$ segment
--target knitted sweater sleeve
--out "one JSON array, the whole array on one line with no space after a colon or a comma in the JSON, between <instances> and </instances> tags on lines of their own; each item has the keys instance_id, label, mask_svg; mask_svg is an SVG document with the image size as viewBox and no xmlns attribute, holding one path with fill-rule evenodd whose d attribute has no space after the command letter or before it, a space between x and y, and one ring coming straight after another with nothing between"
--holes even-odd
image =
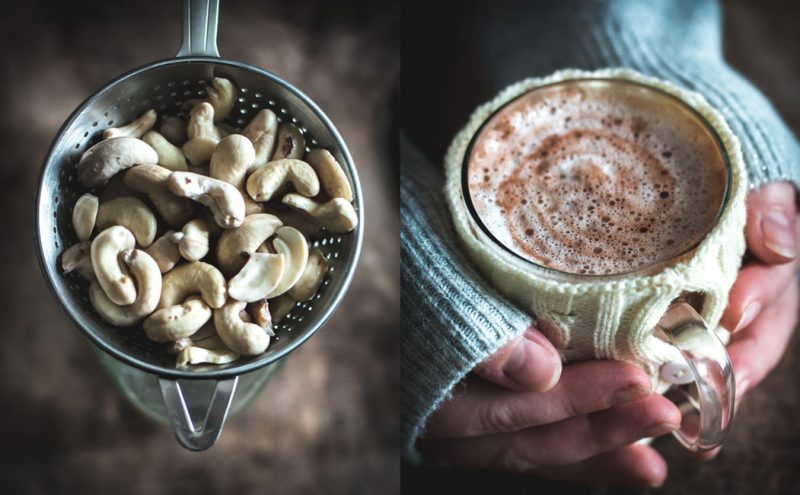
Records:
<instances>
[{"instance_id":1,"label":"knitted sweater sleeve","mask_svg":"<svg viewBox=\"0 0 800 495\"><path fill-rule=\"evenodd\" d=\"M532 76L543 76L563 68L598 69L606 67L628 67L702 93L724 116L742 144L751 188L782 179L800 186L800 145L769 102L756 88L724 62L721 43L721 12L714 0L591 0L559 2L533 0L528 2L476 2L472 12L476 67L482 71L496 93L513 82ZM432 166L405 141L401 150L401 271L403 326L401 345L401 419L406 458L419 461L414 445L429 416L447 396L451 389L470 369L524 329L532 320L502 299L481 281L462 254L441 194L440 166Z\"/></svg>"}]
</instances>

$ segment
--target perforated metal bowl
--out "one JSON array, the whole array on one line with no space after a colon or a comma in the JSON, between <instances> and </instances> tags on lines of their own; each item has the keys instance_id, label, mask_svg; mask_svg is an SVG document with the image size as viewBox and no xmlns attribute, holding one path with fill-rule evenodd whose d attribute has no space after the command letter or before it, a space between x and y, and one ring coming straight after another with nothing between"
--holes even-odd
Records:
<instances>
[{"instance_id":1,"label":"perforated metal bowl","mask_svg":"<svg viewBox=\"0 0 800 495\"><path fill-rule=\"evenodd\" d=\"M169 394L175 396L176 379L206 379L229 380L279 360L312 336L334 312L350 283L360 252L363 228L362 194L356 171L346 146L333 124L311 99L286 81L262 69L239 62L220 59L216 47L217 0L185 0L183 44L176 58L157 62L138 68L113 80L81 104L66 121L53 141L42 170L35 205L37 253L44 276L67 314L93 343L120 361L162 378L162 387L169 410ZM227 123L241 129L262 108L271 108L283 122L293 122L303 131L308 147L321 147L330 150L342 166L353 188L354 205L360 221L354 232L343 235L321 232L309 240L330 259L331 268L319 292L311 302L296 304L291 313L275 327L276 336L264 354L222 365L185 369L175 368L175 356L167 353L164 345L153 342L135 328L122 329L104 322L88 302L88 283L75 276L61 274L59 256L64 250L78 241L71 225L71 212L78 197L88 191L78 180L74 169L82 153L100 140L103 129L129 122L149 108L155 108L160 115L180 115L185 99L203 97L212 77L230 78L238 88L238 100Z\"/></svg>"}]
</instances>

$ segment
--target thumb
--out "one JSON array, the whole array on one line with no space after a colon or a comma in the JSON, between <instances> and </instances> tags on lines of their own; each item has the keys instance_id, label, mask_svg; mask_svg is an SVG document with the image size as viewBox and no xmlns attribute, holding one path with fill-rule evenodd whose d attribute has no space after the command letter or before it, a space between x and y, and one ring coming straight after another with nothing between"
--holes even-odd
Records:
<instances>
[{"instance_id":1,"label":"thumb","mask_svg":"<svg viewBox=\"0 0 800 495\"><path fill-rule=\"evenodd\" d=\"M768 264L781 264L789 262L797 256L797 252L795 188L787 182L778 182L765 185L748 196L747 203L747 221L745 232L748 248L757 258Z\"/></svg>"},{"instance_id":2,"label":"thumb","mask_svg":"<svg viewBox=\"0 0 800 495\"><path fill-rule=\"evenodd\" d=\"M536 392L546 391L553 387L559 380L562 366L561 359L557 351L547 338L538 330L533 327L529 327L524 334L508 343L488 358L477 365L473 371L481 377L503 387L516 390Z\"/></svg>"}]
</instances>

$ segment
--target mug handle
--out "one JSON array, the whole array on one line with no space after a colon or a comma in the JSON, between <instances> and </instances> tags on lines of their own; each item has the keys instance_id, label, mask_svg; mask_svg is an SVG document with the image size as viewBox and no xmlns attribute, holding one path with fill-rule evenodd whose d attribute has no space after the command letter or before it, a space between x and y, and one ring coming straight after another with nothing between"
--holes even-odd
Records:
<instances>
[{"instance_id":1,"label":"mug handle","mask_svg":"<svg viewBox=\"0 0 800 495\"><path fill-rule=\"evenodd\" d=\"M682 414L681 428L673 433L679 442L690 451L698 452L710 450L721 445L732 421L735 397L735 383L729 356L724 345L713 331L709 330L703 318L687 302L681 301L671 305L658 324L656 334L679 350L686 363L667 363L661 367L661 378L675 385L664 395L677 405Z\"/></svg>"},{"instance_id":2,"label":"mug handle","mask_svg":"<svg viewBox=\"0 0 800 495\"><path fill-rule=\"evenodd\" d=\"M232 378L217 381L213 395L207 409L203 423L196 427L186 404L181 387L178 381L159 377L159 383L166 410L178 442L187 449L194 451L200 451L208 449L215 443L221 432L232 402L238 381L238 376Z\"/></svg>"}]
</instances>

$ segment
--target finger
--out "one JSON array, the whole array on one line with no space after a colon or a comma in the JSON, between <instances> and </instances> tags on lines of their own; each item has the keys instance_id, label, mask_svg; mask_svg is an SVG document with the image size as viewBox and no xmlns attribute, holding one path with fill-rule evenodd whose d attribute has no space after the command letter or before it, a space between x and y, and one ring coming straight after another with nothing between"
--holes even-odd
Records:
<instances>
[{"instance_id":1,"label":"finger","mask_svg":"<svg viewBox=\"0 0 800 495\"><path fill-rule=\"evenodd\" d=\"M491 468L510 471L527 472L541 467L575 463L605 452L628 445L642 438L659 436L678 429L681 421L681 414L675 405L661 395L652 395L640 400L620 405L604 411L572 418L556 423L511 433L503 433L462 439L426 440L421 443L422 449L434 457L450 464L476 468Z\"/></svg>"},{"instance_id":2,"label":"finger","mask_svg":"<svg viewBox=\"0 0 800 495\"><path fill-rule=\"evenodd\" d=\"M728 347L728 352L731 360L736 381L737 396L741 397L750 389L757 385L779 362L787 346L796 325L798 316L798 283L791 283L775 303L764 311L749 327L733 336Z\"/></svg>"},{"instance_id":3,"label":"finger","mask_svg":"<svg viewBox=\"0 0 800 495\"><path fill-rule=\"evenodd\" d=\"M795 188L787 182L777 182L765 185L747 197L747 222L745 228L745 233L748 247L751 252L762 261L769 264L779 264L788 262L795 258L797 254Z\"/></svg>"},{"instance_id":4,"label":"finger","mask_svg":"<svg viewBox=\"0 0 800 495\"><path fill-rule=\"evenodd\" d=\"M583 483L590 484L607 484L660 487L665 482L668 471L667 464L660 454L650 446L635 444L608 452L574 464L537 469L533 471L536 475L547 478L572 481L579 480Z\"/></svg>"},{"instance_id":5,"label":"finger","mask_svg":"<svg viewBox=\"0 0 800 495\"><path fill-rule=\"evenodd\" d=\"M796 262L779 265L771 265L755 262L748 265L741 269L729 295L727 306L720 322L723 326L732 332L736 332L750 325L763 310L771 305L785 290L789 284L793 282L797 266Z\"/></svg>"},{"instance_id":6,"label":"finger","mask_svg":"<svg viewBox=\"0 0 800 495\"><path fill-rule=\"evenodd\" d=\"M468 380L464 391L443 404L431 417L426 428L426 438L450 438L467 437L520 430L534 426L552 423L576 416L607 409L615 405L640 399L651 393L650 379L646 373L633 365L618 361L600 361L592 360L566 366L557 385L548 391L523 393L500 388L479 378Z\"/></svg>"},{"instance_id":7,"label":"finger","mask_svg":"<svg viewBox=\"0 0 800 495\"><path fill-rule=\"evenodd\" d=\"M530 327L523 335L511 341L491 356L476 366L473 371L487 380L503 387L515 390L530 391L543 391L552 388L558 380L561 370L561 359L557 351L547 338L535 328Z\"/></svg>"}]
</instances>

